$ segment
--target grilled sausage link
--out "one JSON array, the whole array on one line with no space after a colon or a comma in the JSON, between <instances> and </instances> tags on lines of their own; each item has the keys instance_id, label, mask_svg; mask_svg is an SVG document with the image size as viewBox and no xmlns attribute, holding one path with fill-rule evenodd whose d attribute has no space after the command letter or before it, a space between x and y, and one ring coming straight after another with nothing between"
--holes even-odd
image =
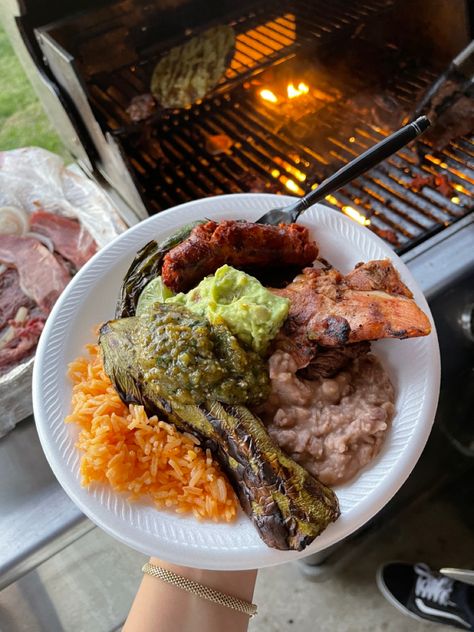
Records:
<instances>
[{"instance_id":1,"label":"grilled sausage link","mask_svg":"<svg viewBox=\"0 0 474 632\"><path fill-rule=\"evenodd\" d=\"M239 267L261 267L270 266L281 267L290 265L305 266L310 265L318 255L317 244L309 238L308 229L303 226L296 224L274 226L257 224L243 221L227 220L219 223L210 221L193 229L189 238L168 252L163 260L162 275L164 283L175 292L186 291L192 288L204 277L215 272L222 265L227 264Z\"/></svg>"}]
</instances>

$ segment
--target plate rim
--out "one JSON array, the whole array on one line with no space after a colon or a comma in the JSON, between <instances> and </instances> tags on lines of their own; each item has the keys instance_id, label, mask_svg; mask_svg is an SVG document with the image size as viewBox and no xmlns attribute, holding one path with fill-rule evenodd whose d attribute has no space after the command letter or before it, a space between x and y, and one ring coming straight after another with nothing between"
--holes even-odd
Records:
<instances>
[{"instance_id":1,"label":"plate rim","mask_svg":"<svg viewBox=\"0 0 474 632\"><path fill-rule=\"evenodd\" d=\"M207 548L204 555L195 555L191 561L185 556L168 555L162 550L157 553L159 547L152 549L122 535L120 526L112 526L96 515L78 495L72 484L61 476L61 463L49 442L47 415L42 406L42 374L40 368L43 364L50 331L64 304L76 285L94 263L128 235L142 230L145 226L180 210L201 204L205 201L238 199L242 201L265 197L283 203L295 200L294 196L283 196L265 193L241 193L216 196L195 200L178 205L142 221L127 230L94 255L78 273L59 298L49 317L38 345L33 371L33 405L35 422L43 451L58 482L70 498L89 519L117 540L147 555L158 555L175 563L218 570L238 570L256 567L246 562L242 562L240 549L233 551L225 550L225 562L219 561L218 557ZM343 514L334 524L324 547L307 549L301 552L275 550L268 547L254 551L255 557L259 557L258 567L272 566L305 557L334 544L345 538L375 516L390 500L405 482L419 459L430 433L438 403L440 376L440 355L436 329L428 304L419 285L404 262L374 233L370 232L370 237L395 264L404 278L409 281L410 287L422 296L421 306L431 320L432 330L429 340L432 379L430 386L434 396L427 402L426 391L423 398L425 423L418 423L411 438L416 448L407 446L402 450L393 467L400 468L400 463L404 461L404 471L391 475L389 482L384 476L384 485L374 500L372 492L360 503L361 507L351 510L350 519ZM366 230L341 213L323 204L316 204L309 208L321 206L340 221L345 222L354 230ZM369 515L364 517L362 510L367 503L370 507ZM186 551L196 553L193 546L188 545ZM252 548L245 547L248 554L252 557Z\"/></svg>"}]
</instances>

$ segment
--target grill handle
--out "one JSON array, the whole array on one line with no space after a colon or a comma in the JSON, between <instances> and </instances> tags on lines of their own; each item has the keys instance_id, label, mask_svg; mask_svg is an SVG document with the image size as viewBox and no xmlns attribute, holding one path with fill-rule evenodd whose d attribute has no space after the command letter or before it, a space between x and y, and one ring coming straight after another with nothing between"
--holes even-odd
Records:
<instances>
[{"instance_id":1,"label":"grill handle","mask_svg":"<svg viewBox=\"0 0 474 632\"><path fill-rule=\"evenodd\" d=\"M327 195L336 191L395 153L424 132L431 124L427 116L422 116L389 136L366 151L325 180L315 189L296 202L295 204L285 208L285 211L291 212L293 221L296 221L297 217L310 206L321 200Z\"/></svg>"}]
</instances>

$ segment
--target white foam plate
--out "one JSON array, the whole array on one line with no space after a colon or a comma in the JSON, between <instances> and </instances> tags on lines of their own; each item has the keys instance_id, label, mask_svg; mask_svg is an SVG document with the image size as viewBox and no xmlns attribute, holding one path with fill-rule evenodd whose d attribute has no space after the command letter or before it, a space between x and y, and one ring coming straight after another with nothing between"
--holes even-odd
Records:
<instances>
[{"instance_id":1,"label":"white foam plate","mask_svg":"<svg viewBox=\"0 0 474 632\"><path fill-rule=\"evenodd\" d=\"M428 337L403 341L386 340L375 343L373 349L389 373L396 391L396 414L379 456L349 483L335 488L340 502L342 516L302 552L277 551L266 546L247 517L241 512L234 524L201 523L192 518L157 510L148 504L132 503L107 487L97 487L88 491L80 486L80 454L75 446L78 429L63 422L69 412L72 387L66 375L68 363L84 352L84 345L91 341L91 327L113 317L121 281L137 250L151 239L162 240L183 224L201 218L254 220L270 209L290 202L294 198L265 194L236 194L204 199L181 205L152 217L128 230L94 256L74 278L56 304L47 322L37 350L33 379L34 414L41 443L52 470L68 495L91 520L115 538L146 555L153 555L177 564L214 569L245 569L274 565L312 554L346 537L376 514L400 488L419 458L430 432L438 400L440 369L439 351L435 327ZM315 205L301 217L300 223L308 227L319 246L321 255L346 274L357 262L388 257L393 261L403 280L413 292L418 305L432 318L426 300L406 266L381 239L345 216L322 205Z\"/></svg>"}]
</instances>

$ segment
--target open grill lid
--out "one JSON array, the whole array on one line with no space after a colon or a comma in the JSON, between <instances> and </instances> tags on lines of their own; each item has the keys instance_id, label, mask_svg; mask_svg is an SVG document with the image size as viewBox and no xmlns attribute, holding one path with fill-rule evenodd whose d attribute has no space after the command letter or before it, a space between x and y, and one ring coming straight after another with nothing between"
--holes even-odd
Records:
<instances>
[{"instance_id":1,"label":"open grill lid","mask_svg":"<svg viewBox=\"0 0 474 632\"><path fill-rule=\"evenodd\" d=\"M197 197L252 190L300 194L400 125L401 113L408 113L415 100L444 66L450 42L440 45L446 57L433 58L426 47L400 46L397 27L409 6L405 0L366 0L356 3L341 0L331 4L323 0L248 3L208 2L204 11L199 1L171 0L138 5L136 0L123 0L61 20L36 32L45 54L54 68L57 50L70 62L55 65L65 90L78 93L90 109L91 118L79 107L99 153L98 168L118 189L127 178L127 186L138 192L149 214ZM471 138L460 138L440 153L421 140L418 153L407 148L326 201L376 232L402 253L472 211L473 158L474 150ZM183 110L159 112L152 121L133 124L126 111L133 97L149 91L151 73L161 55L175 45L218 23L233 26L238 37L234 58L216 89L203 101ZM307 108L289 107L264 101L259 95L261 88L275 89L281 96L282 85L303 80L308 87ZM212 148L216 138L224 139L227 150L220 153ZM114 161L128 177L120 179L110 171ZM105 150L115 152L113 161L103 161Z\"/></svg>"}]
</instances>

